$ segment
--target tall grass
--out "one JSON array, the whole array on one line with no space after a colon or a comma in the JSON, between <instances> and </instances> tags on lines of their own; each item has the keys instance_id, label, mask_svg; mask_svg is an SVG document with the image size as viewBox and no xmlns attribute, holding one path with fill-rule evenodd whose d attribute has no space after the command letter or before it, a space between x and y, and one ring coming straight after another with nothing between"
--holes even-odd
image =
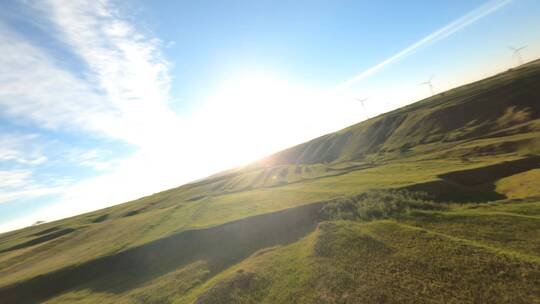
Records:
<instances>
[{"instance_id":1,"label":"tall grass","mask_svg":"<svg viewBox=\"0 0 540 304\"><path fill-rule=\"evenodd\" d=\"M447 204L433 202L425 192L414 192L403 190L373 190L348 198L341 198L324 205L321 211L321 217L326 220L359 220L368 221L378 219L398 218L402 215L406 214L411 210L445 210L449 208Z\"/></svg>"}]
</instances>

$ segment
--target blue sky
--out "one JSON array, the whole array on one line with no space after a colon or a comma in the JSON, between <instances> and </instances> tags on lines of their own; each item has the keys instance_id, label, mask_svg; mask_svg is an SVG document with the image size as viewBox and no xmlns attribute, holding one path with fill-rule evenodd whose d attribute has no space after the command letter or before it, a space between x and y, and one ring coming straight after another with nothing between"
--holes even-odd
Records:
<instances>
[{"instance_id":1,"label":"blue sky","mask_svg":"<svg viewBox=\"0 0 540 304\"><path fill-rule=\"evenodd\" d=\"M399 1L261 1L164 1L71 1L49 0L39 1L7 0L0 4L0 171L0 232L29 225L39 220L52 220L108 206L179 185L231 167L242 165L284 148L429 96L429 87L418 85L433 76L434 91L441 91L503 71L519 63L507 47L528 45L521 53L526 62L540 56L540 2L535 0ZM362 107L354 98L367 98L366 107Z\"/></svg>"}]
</instances>

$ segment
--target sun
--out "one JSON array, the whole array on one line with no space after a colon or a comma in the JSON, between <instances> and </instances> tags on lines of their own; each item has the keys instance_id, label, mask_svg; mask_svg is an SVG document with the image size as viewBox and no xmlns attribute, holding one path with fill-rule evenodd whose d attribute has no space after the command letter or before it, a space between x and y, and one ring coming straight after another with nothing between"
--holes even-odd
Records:
<instances>
[{"instance_id":1,"label":"sun","mask_svg":"<svg viewBox=\"0 0 540 304\"><path fill-rule=\"evenodd\" d=\"M197 123L194 131L200 133L203 138L210 138L212 142L200 143L215 152L213 160L222 167L227 167L243 165L298 143L338 129L358 120L359 105L333 91L292 82L270 73L253 73L229 78L213 91L193 118Z\"/></svg>"},{"instance_id":2,"label":"sun","mask_svg":"<svg viewBox=\"0 0 540 304\"><path fill-rule=\"evenodd\" d=\"M233 165L241 165L255 160L286 146L293 143L290 138L294 131L293 121L301 111L301 107L306 94L304 90L278 78L267 74L254 74L249 76L237 77L225 81L208 99L200 110L195 119L201 122L199 131L218 143L219 149L219 161L225 163Z\"/></svg>"}]
</instances>

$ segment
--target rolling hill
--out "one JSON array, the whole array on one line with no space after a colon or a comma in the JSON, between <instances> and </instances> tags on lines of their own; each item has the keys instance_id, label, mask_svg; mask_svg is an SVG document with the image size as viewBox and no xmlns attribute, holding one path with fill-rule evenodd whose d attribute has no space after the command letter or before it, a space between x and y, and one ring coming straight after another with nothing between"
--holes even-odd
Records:
<instances>
[{"instance_id":1,"label":"rolling hill","mask_svg":"<svg viewBox=\"0 0 540 304\"><path fill-rule=\"evenodd\" d=\"M489 78L459 87L277 153L247 166L220 173L202 180L109 208L0 235L0 303L370 303L540 303L540 64L538 60Z\"/></svg>"}]
</instances>

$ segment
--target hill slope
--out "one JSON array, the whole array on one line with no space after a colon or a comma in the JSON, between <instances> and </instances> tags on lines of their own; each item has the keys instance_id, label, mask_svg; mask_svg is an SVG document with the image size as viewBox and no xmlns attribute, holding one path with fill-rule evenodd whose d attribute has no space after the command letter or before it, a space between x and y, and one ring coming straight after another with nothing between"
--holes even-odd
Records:
<instances>
[{"instance_id":1,"label":"hill slope","mask_svg":"<svg viewBox=\"0 0 540 304\"><path fill-rule=\"evenodd\" d=\"M394 152L404 152L414 147L436 143L455 143L465 140L472 140L527 132L537 128L531 126L529 122L540 118L540 91L534 89L540 80L536 63L509 72L439 94L418 103L385 114L334 133L326 135L276 154L263 161L267 165L307 164L326 163L359 160L371 154L386 154Z\"/></svg>"},{"instance_id":2,"label":"hill slope","mask_svg":"<svg viewBox=\"0 0 540 304\"><path fill-rule=\"evenodd\" d=\"M447 299L457 302L540 302L540 258L538 205L540 168L540 60L499 75L452 90L275 154L248 166L218 174L203 180L106 209L0 235L0 303L66 302L73 303L175 303L260 303L315 302L319 303L396 302L440 301ZM429 192L431 202L407 206L402 213L371 206L383 216L367 222L340 209L336 218L321 217L320 209L324 206L355 204L370 189L403 189ZM447 201L471 204L473 208L443 203ZM497 201L483 207L475 203ZM460 274L467 280L458 283ZM353 243L352 251L343 250ZM435 209L418 211L418 207Z\"/></svg>"}]
</instances>

